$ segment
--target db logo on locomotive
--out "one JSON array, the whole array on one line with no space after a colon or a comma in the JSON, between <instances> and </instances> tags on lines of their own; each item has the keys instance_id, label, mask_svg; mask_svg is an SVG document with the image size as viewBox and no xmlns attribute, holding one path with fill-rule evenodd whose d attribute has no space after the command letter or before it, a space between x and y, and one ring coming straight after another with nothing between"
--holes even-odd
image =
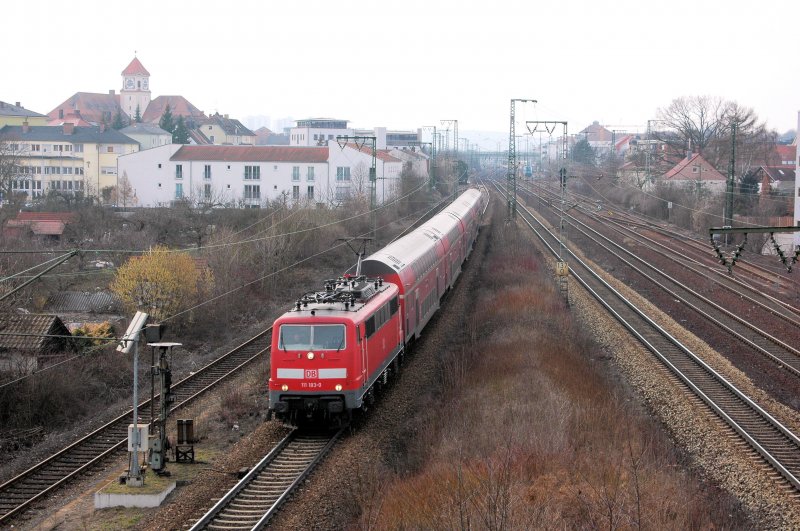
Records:
<instances>
[{"instance_id":1,"label":"db logo on locomotive","mask_svg":"<svg viewBox=\"0 0 800 531\"><path fill-rule=\"evenodd\" d=\"M305 370L305 378L308 379L314 379L318 378L318 370L314 369L309 369Z\"/></svg>"}]
</instances>

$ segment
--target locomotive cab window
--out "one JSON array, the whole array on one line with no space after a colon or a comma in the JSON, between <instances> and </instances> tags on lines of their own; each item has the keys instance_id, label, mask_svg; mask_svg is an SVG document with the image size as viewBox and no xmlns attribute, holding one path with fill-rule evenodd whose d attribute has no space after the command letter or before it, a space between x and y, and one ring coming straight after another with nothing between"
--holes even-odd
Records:
<instances>
[{"instance_id":1,"label":"locomotive cab window","mask_svg":"<svg viewBox=\"0 0 800 531\"><path fill-rule=\"evenodd\" d=\"M280 329L279 344L279 349L284 350L340 350L345 348L345 326L340 325L282 325Z\"/></svg>"}]
</instances>

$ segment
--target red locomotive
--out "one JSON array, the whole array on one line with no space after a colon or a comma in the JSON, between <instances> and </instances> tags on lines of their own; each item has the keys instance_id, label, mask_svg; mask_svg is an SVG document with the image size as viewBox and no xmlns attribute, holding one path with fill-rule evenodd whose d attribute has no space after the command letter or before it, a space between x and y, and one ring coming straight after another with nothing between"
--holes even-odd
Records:
<instances>
[{"instance_id":1,"label":"red locomotive","mask_svg":"<svg viewBox=\"0 0 800 531\"><path fill-rule=\"evenodd\" d=\"M295 307L276 320L273 328L269 390L269 413L294 425L308 421L335 424L347 423L353 413L371 402L377 385L386 383L390 372L396 371L407 345L417 337L438 308L444 294L454 283L477 235L479 220L487 200L486 194L470 188L444 210L409 234L367 257L361 264L361 275L326 281L323 290L305 294L295 303Z\"/></svg>"}]
</instances>

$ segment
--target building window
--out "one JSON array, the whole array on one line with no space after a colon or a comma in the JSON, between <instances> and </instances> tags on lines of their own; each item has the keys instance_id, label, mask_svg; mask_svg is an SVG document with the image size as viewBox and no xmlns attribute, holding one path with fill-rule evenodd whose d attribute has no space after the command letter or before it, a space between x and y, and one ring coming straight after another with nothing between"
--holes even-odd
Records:
<instances>
[{"instance_id":1,"label":"building window","mask_svg":"<svg viewBox=\"0 0 800 531\"><path fill-rule=\"evenodd\" d=\"M294 200L299 200L300 194L300 187L296 185L292 187L292 196Z\"/></svg>"},{"instance_id":2,"label":"building window","mask_svg":"<svg viewBox=\"0 0 800 531\"><path fill-rule=\"evenodd\" d=\"M245 166L245 170L244 179L247 180L260 180L260 166Z\"/></svg>"},{"instance_id":3,"label":"building window","mask_svg":"<svg viewBox=\"0 0 800 531\"><path fill-rule=\"evenodd\" d=\"M346 199L349 195L350 190L349 187L347 187L337 186L336 189L335 196L337 200L342 200Z\"/></svg>"},{"instance_id":4,"label":"building window","mask_svg":"<svg viewBox=\"0 0 800 531\"><path fill-rule=\"evenodd\" d=\"M41 146L38 144L31 144L31 151L37 152L41 150Z\"/></svg>"},{"instance_id":5,"label":"building window","mask_svg":"<svg viewBox=\"0 0 800 531\"><path fill-rule=\"evenodd\" d=\"M310 181L314 181L315 177L314 168L313 166L308 166L307 169L307 180Z\"/></svg>"},{"instance_id":6,"label":"building window","mask_svg":"<svg viewBox=\"0 0 800 531\"><path fill-rule=\"evenodd\" d=\"M211 197L211 184L204 184L204 198L206 199L210 199Z\"/></svg>"},{"instance_id":7,"label":"building window","mask_svg":"<svg viewBox=\"0 0 800 531\"><path fill-rule=\"evenodd\" d=\"M292 181L296 181L300 179L300 167L298 166L293 166L292 171Z\"/></svg>"},{"instance_id":8,"label":"building window","mask_svg":"<svg viewBox=\"0 0 800 531\"><path fill-rule=\"evenodd\" d=\"M336 180L339 181L350 181L350 167L337 167L337 171Z\"/></svg>"},{"instance_id":9,"label":"building window","mask_svg":"<svg viewBox=\"0 0 800 531\"><path fill-rule=\"evenodd\" d=\"M183 196L183 184L181 183L176 183L175 194L175 198L180 200Z\"/></svg>"},{"instance_id":10,"label":"building window","mask_svg":"<svg viewBox=\"0 0 800 531\"><path fill-rule=\"evenodd\" d=\"M244 185L244 198L247 200L260 200L260 185Z\"/></svg>"},{"instance_id":11,"label":"building window","mask_svg":"<svg viewBox=\"0 0 800 531\"><path fill-rule=\"evenodd\" d=\"M307 189L307 196L309 200L313 200L314 198L314 186L308 186Z\"/></svg>"},{"instance_id":12,"label":"building window","mask_svg":"<svg viewBox=\"0 0 800 531\"><path fill-rule=\"evenodd\" d=\"M75 144L74 147L74 152L80 152L80 153L84 152L84 145L82 144Z\"/></svg>"},{"instance_id":13,"label":"building window","mask_svg":"<svg viewBox=\"0 0 800 531\"><path fill-rule=\"evenodd\" d=\"M160 163L159 162L157 166L159 168L157 169L161 169L162 168L162 164Z\"/></svg>"},{"instance_id":14,"label":"building window","mask_svg":"<svg viewBox=\"0 0 800 531\"><path fill-rule=\"evenodd\" d=\"M215 141L215 136L213 135L211 135L209 141L210 139L210 141L213 145Z\"/></svg>"},{"instance_id":15,"label":"building window","mask_svg":"<svg viewBox=\"0 0 800 531\"><path fill-rule=\"evenodd\" d=\"M107 153L114 153L114 146L108 146L107 149Z\"/></svg>"},{"instance_id":16,"label":"building window","mask_svg":"<svg viewBox=\"0 0 800 531\"><path fill-rule=\"evenodd\" d=\"M182 169L182 165L181 164L177 164L175 168L175 178L178 179L182 179L183 175Z\"/></svg>"},{"instance_id":17,"label":"building window","mask_svg":"<svg viewBox=\"0 0 800 531\"><path fill-rule=\"evenodd\" d=\"M203 173L204 179L211 179L211 165L204 165L204 175Z\"/></svg>"}]
</instances>

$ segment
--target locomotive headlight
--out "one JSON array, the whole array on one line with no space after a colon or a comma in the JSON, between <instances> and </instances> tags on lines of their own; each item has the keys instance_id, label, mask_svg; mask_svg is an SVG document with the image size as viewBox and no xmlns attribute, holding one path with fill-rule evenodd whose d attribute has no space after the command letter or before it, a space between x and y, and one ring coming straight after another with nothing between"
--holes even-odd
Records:
<instances>
[{"instance_id":1,"label":"locomotive headlight","mask_svg":"<svg viewBox=\"0 0 800 531\"><path fill-rule=\"evenodd\" d=\"M283 392L284 391L288 391L289 387L287 384L283 384L281 388Z\"/></svg>"},{"instance_id":2,"label":"locomotive headlight","mask_svg":"<svg viewBox=\"0 0 800 531\"><path fill-rule=\"evenodd\" d=\"M313 360L314 358L314 353L312 352L308 352L307 355L307 357L309 360Z\"/></svg>"},{"instance_id":3,"label":"locomotive headlight","mask_svg":"<svg viewBox=\"0 0 800 531\"><path fill-rule=\"evenodd\" d=\"M341 391L342 390L342 386L341 384L337 384L335 387L336 392L337 391Z\"/></svg>"}]
</instances>

